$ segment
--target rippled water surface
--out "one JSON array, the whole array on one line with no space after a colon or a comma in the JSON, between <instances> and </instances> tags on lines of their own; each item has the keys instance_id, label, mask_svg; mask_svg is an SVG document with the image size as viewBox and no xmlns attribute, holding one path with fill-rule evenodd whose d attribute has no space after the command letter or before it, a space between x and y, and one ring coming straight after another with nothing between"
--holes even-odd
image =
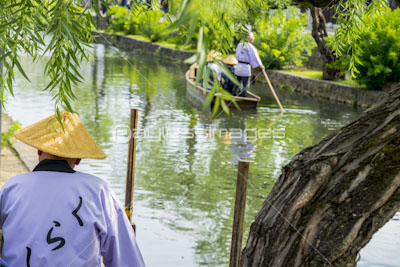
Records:
<instances>
[{"instance_id":1,"label":"rippled water surface","mask_svg":"<svg viewBox=\"0 0 400 267\"><path fill-rule=\"evenodd\" d=\"M122 52L117 49L96 45L93 50L94 61L80 68L85 81L76 88L77 101L75 107L85 125L108 156L106 160L84 160L77 170L95 174L109 181L116 194L123 202L127 164L127 145L124 141L124 132L129 125L129 108L137 108L140 112L139 128L143 131L138 141L134 203L134 220L137 225L137 239L148 266L226 266L229 258L236 177L236 166L238 158L246 158L251 160L246 216L245 237L257 211L279 176L281 167L304 148L318 142L331 132L354 119L360 112L341 105L336 105L280 91L282 103L287 109L282 115L264 84L252 85L252 90L262 97L262 102L258 110L234 112L230 115L220 114L213 120L208 112L203 113L187 102L184 75L187 68L173 62L139 54ZM15 98L10 97L6 112L25 126L53 113L50 96L41 90L46 87L46 80L43 76L44 62L32 63L28 58L24 58L24 67L29 75L31 83L18 76L15 88ZM393 219L373 240L362 253L360 266L395 266L399 244L399 222ZM377 253L382 250L387 254Z\"/></svg>"}]
</instances>

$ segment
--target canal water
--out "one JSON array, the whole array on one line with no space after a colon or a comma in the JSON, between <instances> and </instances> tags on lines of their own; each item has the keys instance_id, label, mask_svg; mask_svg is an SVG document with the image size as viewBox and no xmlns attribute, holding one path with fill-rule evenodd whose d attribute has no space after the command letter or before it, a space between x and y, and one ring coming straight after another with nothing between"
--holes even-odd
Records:
<instances>
[{"instance_id":1,"label":"canal water","mask_svg":"<svg viewBox=\"0 0 400 267\"><path fill-rule=\"evenodd\" d=\"M129 124L130 108L138 108L140 117L139 124L134 203L134 220L137 226L137 239L148 266L227 266L229 259L237 165L239 158L251 160L246 216L245 237L257 211L271 190L283 167L293 156L304 148L317 143L325 136L356 118L360 112L351 108L301 96L291 92L279 93L286 112L282 115L264 84L254 84L251 89L262 97L261 105L257 110L233 112L229 115L220 112L213 120L209 112L203 112L189 103L186 98L186 82L184 76L187 67L170 61L133 52L128 53L101 45L93 45L93 60L80 69L85 81L74 88L77 98L74 107L89 130L108 157L104 160L85 160L78 166L78 170L99 176L108 181L123 204L127 161L127 128ZM23 65L30 78L30 83L18 75L15 84L15 98L9 96L6 108L8 114L25 126L53 113L52 97L44 89L48 81L43 75L45 62L32 63L28 57L22 57ZM400 242L394 236L389 237L386 231L381 239L374 237L371 248L361 255L360 266L395 266L397 253L391 246ZM398 221L391 220L389 232L394 230L396 237L400 235ZM387 253L385 258L376 256L381 250Z\"/></svg>"}]
</instances>

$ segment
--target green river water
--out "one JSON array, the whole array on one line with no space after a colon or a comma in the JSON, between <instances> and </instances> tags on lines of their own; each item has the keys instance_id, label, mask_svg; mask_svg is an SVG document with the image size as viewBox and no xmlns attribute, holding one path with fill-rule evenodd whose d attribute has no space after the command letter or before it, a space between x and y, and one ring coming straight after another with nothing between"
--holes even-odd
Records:
<instances>
[{"instance_id":1,"label":"green river water","mask_svg":"<svg viewBox=\"0 0 400 267\"><path fill-rule=\"evenodd\" d=\"M134 220L137 225L137 239L148 266L227 266L229 259L237 165L239 157L251 160L246 214L245 237L257 211L279 177L281 168L297 153L306 147L316 143L333 131L354 119L361 112L348 107L284 92L279 93L286 112L282 115L264 83L252 85L252 90L263 98L258 110L234 112L230 115L221 113L214 119L207 113L193 107L186 99L186 82L184 77L187 67L169 61L138 53L129 53L95 44L93 51L94 60L80 68L85 82L75 88L77 99L74 105L82 120L108 157L104 161L86 160L78 167L79 171L88 172L107 180L122 202L124 198L128 146L124 135L129 124L130 107L139 109L139 135L137 153L134 204ZM15 86L15 98L9 97L6 112L25 126L53 113L50 94L43 92L47 80L43 76L44 62L33 63L24 56L23 65L31 80L31 84L18 75ZM373 259L364 260L364 266L373 266Z\"/></svg>"}]
</instances>

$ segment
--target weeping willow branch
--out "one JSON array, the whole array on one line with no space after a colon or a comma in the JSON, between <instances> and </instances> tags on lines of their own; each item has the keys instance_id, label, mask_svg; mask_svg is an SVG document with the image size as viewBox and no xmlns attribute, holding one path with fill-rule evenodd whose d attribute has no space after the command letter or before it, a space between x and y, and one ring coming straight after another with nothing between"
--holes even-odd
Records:
<instances>
[{"instance_id":1,"label":"weeping willow branch","mask_svg":"<svg viewBox=\"0 0 400 267\"><path fill-rule=\"evenodd\" d=\"M35 61L46 55L51 56L46 65L44 74L51 79L46 89L52 92L55 103L55 109L58 110L62 107L73 112L71 104L75 97L72 87L83 79L78 70L82 62L89 59L88 45L92 40L92 32L95 27L95 23L91 15L91 10L98 12L97 1L92 1L92 9L85 9L77 4L72 0L30 0L8 1L0 0L0 46L3 51L0 62L4 67L0 82L5 86L0 87L0 100L3 106L5 101L5 91L13 95L13 83L15 79L15 71L19 71L28 81L29 79L20 62L20 54L27 54ZM46 36L52 37L49 43L43 41Z\"/></svg>"}]
</instances>

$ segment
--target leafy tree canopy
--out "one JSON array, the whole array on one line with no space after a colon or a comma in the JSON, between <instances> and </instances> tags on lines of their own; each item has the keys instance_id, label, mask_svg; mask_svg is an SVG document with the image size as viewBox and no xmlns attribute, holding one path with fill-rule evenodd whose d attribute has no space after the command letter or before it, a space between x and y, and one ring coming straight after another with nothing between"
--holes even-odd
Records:
<instances>
[{"instance_id":1,"label":"leafy tree canopy","mask_svg":"<svg viewBox=\"0 0 400 267\"><path fill-rule=\"evenodd\" d=\"M10 1L0 0L0 47L2 51L0 61L4 68L1 77L2 86L0 90L0 100L4 106L5 90L13 94L14 70L18 69L25 78L30 80L21 66L19 56L23 54L29 54L35 61L44 55L49 55L50 57L45 68L45 75L51 79L46 89L53 92L57 114L62 106L68 110L72 110L70 103L74 98L73 86L83 79L78 70L83 60L88 60L89 56L87 49L92 39L92 31L95 26L90 10L83 8L72 0L24 0ZM97 4L92 4L93 10L98 11ZM51 37L49 42L43 41L47 36Z\"/></svg>"}]
</instances>

